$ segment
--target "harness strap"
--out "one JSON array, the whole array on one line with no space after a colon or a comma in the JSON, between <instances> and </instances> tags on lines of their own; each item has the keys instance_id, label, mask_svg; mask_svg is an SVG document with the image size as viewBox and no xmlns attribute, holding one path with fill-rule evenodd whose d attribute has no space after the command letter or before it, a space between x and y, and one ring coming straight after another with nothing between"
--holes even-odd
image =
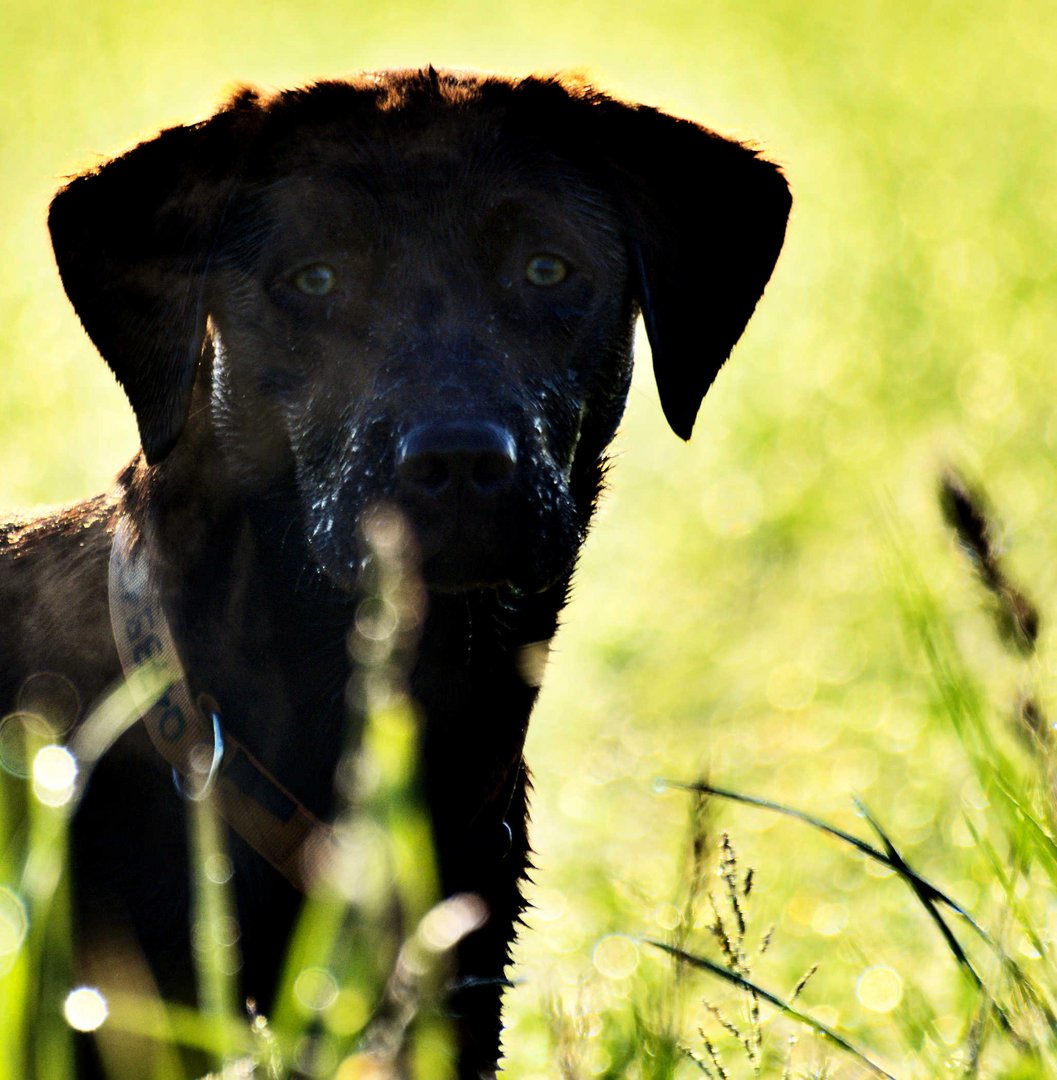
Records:
<instances>
[{"instance_id":1,"label":"harness strap","mask_svg":"<svg viewBox=\"0 0 1057 1080\"><path fill-rule=\"evenodd\" d=\"M172 680L164 694L145 707L142 720L156 749L174 770L177 777L201 785L201 772L195 763L210 760L218 751L215 711L207 705L209 716L192 696L172 634L151 580L143 545L135 541L129 520L122 516L114 533L109 568L109 605L114 638L125 675L147 662L157 666ZM313 815L241 743L225 731L220 755L205 784L215 784L217 808L224 821L298 890L306 894L333 839L332 830Z\"/></svg>"}]
</instances>

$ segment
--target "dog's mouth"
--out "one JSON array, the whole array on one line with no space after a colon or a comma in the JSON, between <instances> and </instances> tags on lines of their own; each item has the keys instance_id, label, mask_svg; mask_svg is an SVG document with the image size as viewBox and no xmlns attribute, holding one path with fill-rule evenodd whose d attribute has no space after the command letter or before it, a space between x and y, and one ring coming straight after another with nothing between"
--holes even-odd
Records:
<instances>
[{"instance_id":1,"label":"dog's mouth","mask_svg":"<svg viewBox=\"0 0 1057 1080\"><path fill-rule=\"evenodd\" d=\"M397 502L378 502L359 516L355 527L340 532L350 540L346 549L331 527L309 531L310 557L323 577L345 595L354 596L374 587L372 581L379 565L390 568L384 573L417 581L429 591L448 595L511 587L526 594L545 591L568 573L575 556L574 531L545 528L528 513L512 513L505 519L482 520L477 517L425 520Z\"/></svg>"},{"instance_id":2,"label":"dog's mouth","mask_svg":"<svg viewBox=\"0 0 1057 1080\"><path fill-rule=\"evenodd\" d=\"M516 584L513 560L502 557L504 545L498 541L486 545L479 542L480 535L450 526L438 529L430 523L415 522L405 508L390 500L372 504L342 529L330 515L309 526L306 538L309 564L314 564L316 573L340 592L353 596L371 587L370 580L382 565L385 576L416 580L433 592L456 593Z\"/></svg>"},{"instance_id":3,"label":"dog's mouth","mask_svg":"<svg viewBox=\"0 0 1057 1080\"><path fill-rule=\"evenodd\" d=\"M446 546L434 549L420 561L419 571L422 582L429 590L444 593L456 593L508 586L524 587L528 582L514 580L522 575L514 574L508 560L493 548L483 550L471 542L456 547Z\"/></svg>"},{"instance_id":4,"label":"dog's mouth","mask_svg":"<svg viewBox=\"0 0 1057 1080\"><path fill-rule=\"evenodd\" d=\"M414 543L421 582L432 592L451 593L508 587L527 593L543 592L569 571L574 560L579 536L568 501L556 498L553 504L514 498L483 511L479 506L463 506L441 515L415 505L399 507Z\"/></svg>"},{"instance_id":5,"label":"dog's mouth","mask_svg":"<svg viewBox=\"0 0 1057 1080\"><path fill-rule=\"evenodd\" d=\"M372 530L378 521L399 522L406 557L413 561L413 571L428 590L448 594L509 587L528 593L542 592L568 573L583 538L566 477L536 440L515 437L511 429L492 420L456 418L415 424L376 456L393 462L381 495L371 493L371 472L368 468L332 467L328 494L314 498L306 509L308 546L322 572L347 593L360 590L363 560L372 554ZM301 494L321 488L317 477L306 475Z\"/></svg>"}]
</instances>

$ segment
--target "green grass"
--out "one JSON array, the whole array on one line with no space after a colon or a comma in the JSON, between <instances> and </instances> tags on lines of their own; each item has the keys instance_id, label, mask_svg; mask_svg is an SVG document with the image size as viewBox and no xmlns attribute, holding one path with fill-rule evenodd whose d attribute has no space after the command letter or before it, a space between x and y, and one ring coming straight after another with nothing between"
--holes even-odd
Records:
<instances>
[{"instance_id":1,"label":"green grass","mask_svg":"<svg viewBox=\"0 0 1057 1080\"><path fill-rule=\"evenodd\" d=\"M1057 503L1057 371L1050 352L1057 335L1057 88L1051 73L1057 10L1040 3L748 3L414 4L260 3L140 5L13 0L0 47L0 210L0 337L7 375L0 401L0 505L26 507L84 496L105 486L135 445L131 415L63 300L43 229L48 198L63 176L167 123L203 116L234 81L281 85L366 67L429 63L512 71L583 67L604 86L755 139L788 170L796 201L786 251L748 333L708 397L688 448L663 428L644 347L608 493L589 543L529 739L538 873L509 1003L510 1074L523 1080L553 1078L565 1058L578 1076L660 1076L666 1054L686 1047L715 1072L697 1027L704 1027L731 1077L753 1076L753 1064L726 1043L703 999L740 1018L745 991L675 970L645 939L669 941L679 924L687 793L655 790L654 779L696 780L792 806L885 849L854 803L858 796L907 866L962 905L1053 1004L1057 881L1051 750L1045 724L1021 739L1024 699L1054 716ZM741 866L756 869L749 907L751 950L774 923L767 952L753 955L752 981L787 1002L804 972L819 967L794 1004L899 1077L1043 1077L1057 1072L1051 1036L996 954L955 918L948 921L988 992L1039 1047L1037 1060L1003 1032L907 877L810 827L757 807L711 799L709 835L731 834ZM997 635L988 598L942 520L935 484L949 462L985 482L1002 523L1005 571L1041 608L1041 634L1027 657ZM855 1059L763 1006L762 1075L859 1075ZM42 897L22 877L20 838L0 849L0 909L30 950L40 947ZM4 982L0 1055L37 978L22 955ZM724 960L706 925L681 945L696 957ZM629 1047L650 1048L651 1058L614 1072ZM4 787L4 815L15 814L22 796L13 780ZM34 809L35 837L53 829L44 810ZM702 1075L683 1054L677 1076Z\"/></svg>"}]
</instances>

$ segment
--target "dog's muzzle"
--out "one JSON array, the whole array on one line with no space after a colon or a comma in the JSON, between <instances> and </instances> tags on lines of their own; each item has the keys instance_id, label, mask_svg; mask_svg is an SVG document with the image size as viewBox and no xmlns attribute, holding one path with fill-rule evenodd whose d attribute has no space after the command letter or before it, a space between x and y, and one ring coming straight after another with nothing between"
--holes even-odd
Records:
<instances>
[{"instance_id":1,"label":"dog's muzzle","mask_svg":"<svg viewBox=\"0 0 1057 1080\"><path fill-rule=\"evenodd\" d=\"M474 419L447 419L423 422L410 429L397 444L395 466L399 507L406 513L419 544L424 579L428 585L451 591L508 582L519 561L515 553L524 542L516 481L519 461L517 444L512 433L496 422Z\"/></svg>"},{"instance_id":2,"label":"dog's muzzle","mask_svg":"<svg viewBox=\"0 0 1057 1080\"><path fill-rule=\"evenodd\" d=\"M397 448L396 471L399 483L404 492L417 500L430 501L442 509L446 503L454 510L476 504L485 506L503 494L510 486L517 463L516 441L508 430L490 421L449 420L424 423L415 427L402 438Z\"/></svg>"}]
</instances>

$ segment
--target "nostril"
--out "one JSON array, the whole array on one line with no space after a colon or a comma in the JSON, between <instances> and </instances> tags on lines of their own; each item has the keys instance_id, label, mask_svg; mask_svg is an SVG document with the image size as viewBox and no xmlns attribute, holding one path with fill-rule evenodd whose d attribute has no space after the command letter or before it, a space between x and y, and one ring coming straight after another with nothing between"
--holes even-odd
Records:
<instances>
[{"instance_id":1,"label":"nostril","mask_svg":"<svg viewBox=\"0 0 1057 1080\"><path fill-rule=\"evenodd\" d=\"M432 453L419 453L408 455L402 455L397 464L397 474L404 483L430 494L439 495L450 482L452 471L443 455Z\"/></svg>"},{"instance_id":2,"label":"nostril","mask_svg":"<svg viewBox=\"0 0 1057 1080\"><path fill-rule=\"evenodd\" d=\"M504 485L512 476L516 462L514 454L496 450L492 452L482 452L474 457L470 478L475 487L484 492Z\"/></svg>"},{"instance_id":3,"label":"nostril","mask_svg":"<svg viewBox=\"0 0 1057 1080\"><path fill-rule=\"evenodd\" d=\"M439 421L414 427L401 441L397 451L396 472L403 487L414 494L438 499L466 492L485 497L493 496L506 487L513 475L517 463L516 446L513 437L505 428L486 421Z\"/></svg>"}]
</instances>

